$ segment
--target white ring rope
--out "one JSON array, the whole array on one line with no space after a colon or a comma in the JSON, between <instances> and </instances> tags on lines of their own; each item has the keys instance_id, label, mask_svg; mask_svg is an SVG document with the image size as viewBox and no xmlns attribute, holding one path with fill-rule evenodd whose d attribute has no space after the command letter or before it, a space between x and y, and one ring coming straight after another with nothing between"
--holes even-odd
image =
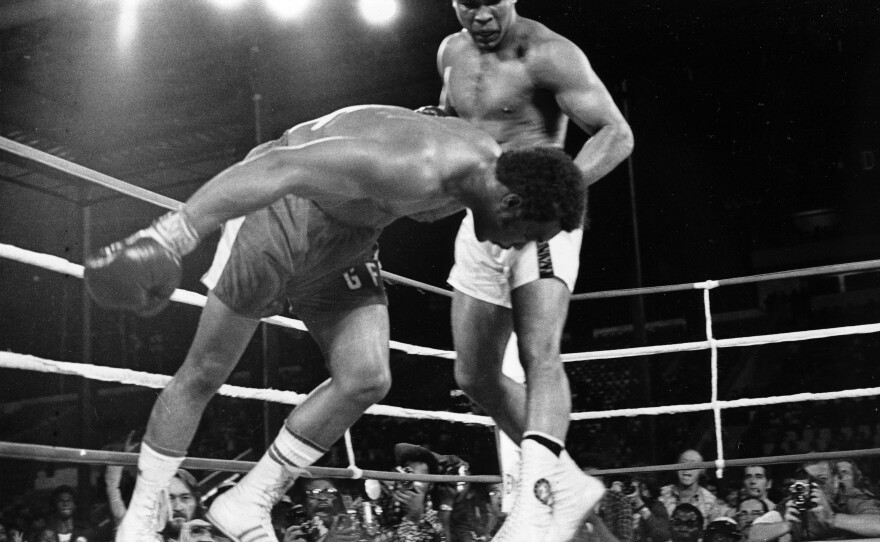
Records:
<instances>
[{"instance_id":1,"label":"white ring rope","mask_svg":"<svg viewBox=\"0 0 880 542\"><path fill-rule=\"evenodd\" d=\"M573 297L579 299L608 297L619 292L623 295L681 290L686 288L703 289L706 341L562 355L563 362L617 358L709 349L711 368L711 399L709 404L684 405L571 414L571 420L594 419L625 416L666 414L711 410L713 414L717 457L715 464L718 477L723 476L724 465L721 414L721 409L802 401L874 396L880 394L878 388L816 394L799 394L791 396L731 401L718 401L718 348L778 343L880 331L880 324L874 324L718 340L714 339L709 291L720 286L722 282L710 280L704 282L655 288L592 293ZM180 208L181 203L35 149L0 137L0 150L55 170L170 209ZM121 369L47 360L10 353L0 353L0 367L78 374L91 378L162 388L170 381L171 377ZM0 256L61 273L82 278L83 267L58 257L27 251L10 245L0 244ZM459 414L418 411L374 404L366 413L495 425L490 418ZM245 388L223 384L218 392L223 395L299 405L307 396L286 391ZM390 341L392 348L416 355L427 355L449 359L454 358L454 352L426 348ZM203 307L207 298L199 294L177 289L170 300ZM387 277L410 286L444 295L450 295L448 291L386 272ZM301 321L276 316L263 321L303 331L307 328ZM346 432L346 448L352 470L358 478L361 472L355 465L350 433ZM863 262L846 266L826 266L829 272L841 272L841 268L862 269L878 262ZM778 274L783 276L819 274L824 269L816 268ZM724 284L755 282L762 277L742 277L725 280Z\"/></svg>"},{"instance_id":2,"label":"white ring rope","mask_svg":"<svg viewBox=\"0 0 880 542\"><path fill-rule=\"evenodd\" d=\"M694 404L609 410L594 412L571 413L571 421L604 419L650 415L692 413L712 410L716 407L726 409L783 404L796 402L825 401L880 396L880 387L820 393L806 393L760 398L731 400ZM125 369L43 359L33 356L9 352L0 352L0 368L25 370L48 373L80 376L96 380L143 386L158 389L164 388L172 377ZM490 417L439 411L427 411L382 405L373 405L365 412L369 414L414 419L438 420L489 426L495 425ZM236 398L260 400L295 405L304 399L305 395L279 390L223 385L217 392L222 395Z\"/></svg>"},{"instance_id":3,"label":"white ring rope","mask_svg":"<svg viewBox=\"0 0 880 542\"><path fill-rule=\"evenodd\" d=\"M83 267L59 257L34 252L19 248L12 245L0 243L0 257L43 268L52 271L79 278L83 278ZM412 345L395 341L390 341L391 348L415 355L431 356L448 359L454 359L454 352ZM194 292L178 289L171 295L171 300L194 306L204 307L206 300L205 296ZM284 327L303 331L307 331L306 327L301 321L281 316L275 316L262 319L262 321Z\"/></svg>"},{"instance_id":4,"label":"white ring rope","mask_svg":"<svg viewBox=\"0 0 880 542\"><path fill-rule=\"evenodd\" d=\"M880 332L880 324L866 324L860 325L773 334L715 340L716 348L723 348L781 343L859 334L867 334ZM625 358L667 353L705 350L713 347L709 340L683 343L577 353L562 354L562 362L568 362ZM72 276L82 278L82 266L54 256L37 253L6 244L0 243L0 257L6 258ZM446 359L455 359L455 352L412 345L391 340L390 347L413 355L431 356ZM205 296L196 293L178 289L172 294L171 300L197 306L204 306ZM263 319L263 321L284 327L300 330L307 330L302 322L284 317L276 316Z\"/></svg>"},{"instance_id":5,"label":"white ring rope","mask_svg":"<svg viewBox=\"0 0 880 542\"><path fill-rule=\"evenodd\" d=\"M158 389L164 388L173 377L119 368L43 359L33 356L9 352L0 352L0 368L26 370L39 372L80 376L96 380L129 384ZM490 417L459 413L436 412L381 405L373 405L365 412L369 414L414 419L440 420L483 425L494 425ZM291 405L299 405L307 395L282 390L241 387L223 384L217 392L222 395L235 398L259 400Z\"/></svg>"}]
</instances>

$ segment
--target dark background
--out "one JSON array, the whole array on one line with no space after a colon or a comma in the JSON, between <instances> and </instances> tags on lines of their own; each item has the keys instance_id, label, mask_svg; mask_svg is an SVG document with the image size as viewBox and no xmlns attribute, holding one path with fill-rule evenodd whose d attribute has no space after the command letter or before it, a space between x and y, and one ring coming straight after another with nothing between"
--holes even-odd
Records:
<instances>
[{"instance_id":1,"label":"dark background","mask_svg":"<svg viewBox=\"0 0 880 542\"><path fill-rule=\"evenodd\" d=\"M628 118L637 139L630 172L625 163L590 191L592 229L586 234L577 292L699 281L878 258L880 243L880 175L873 159L880 153L880 7L875 0L798 1L730 0L521 0L519 14L539 20L580 45ZM204 0L143 0L138 8L137 31L128 46L119 44L117 27L122 1L4 0L0 2L0 135L182 201L211 176L238 160L258 141L277 137L284 129L347 105L377 103L414 107L436 103L440 88L434 60L441 39L460 28L448 0L403 0L398 20L381 27L365 23L350 0L315 2L300 20L280 21L254 0L225 11ZM82 202L89 202L91 243L98 247L144 226L163 212L160 208L44 172L6 156L0 162L0 242L81 262L84 238ZM877 322L878 274L866 274L722 289L713 293L713 309L725 316L715 336L736 336L828 326L828 320L807 317L832 307L855 307L856 323ZM0 263L0 349L65 361L82 359L82 282L4 259ZM569 368L577 410L708 400L706 352L694 359L657 357L646 392L639 360ZM0 370L0 440L79 446L81 379ZM149 320L95 310L92 363L171 374L183 359L199 310L178 305ZM402 219L387 229L381 240L384 269L444 288L459 216L429 226ZM447 299L399 286L390 286L393 340L450 350ZM629 300L573 304L564 344L566 353L635 345ZM394 355L395 387L387 402L429 409L466 409L447 392L453 386L450 362ZM96 384L100 398L91 417L97 432L86 439L92 448L106 445L143 423L154 394ZM650 343L699 340L703 332L701 296L689 293L645 297ZM315 348L304 335L285 332L275 339L283 381L275 387L306 391L324 377ZM761 355L740 355L723 370L728 397L760 389L762 370L798 371L798 355L770 356L768 347ZM210 262L216 235L186 260L185 288L204 292L197 279ZM241 364L236 383L259 385L260 346L258 340ZM708 424L683 422L674 442L697 444ZM848 372L846 362L821 354L816 374ZM824 385L870 385L874 372L868 369L857 379L814 379ZM262 439L261 413L255 412L245 436L236 437L248 443ZM638 221L642 277L637 277L633 215ZM574 153L586 136L572 127L567 148ZM613 431L590 424L590 436ZM782 295L785 319L774 316ZM876 424L876 408L865 414ZM870 335L861 346L875 348Z\"/></svg>"}]
</instances>

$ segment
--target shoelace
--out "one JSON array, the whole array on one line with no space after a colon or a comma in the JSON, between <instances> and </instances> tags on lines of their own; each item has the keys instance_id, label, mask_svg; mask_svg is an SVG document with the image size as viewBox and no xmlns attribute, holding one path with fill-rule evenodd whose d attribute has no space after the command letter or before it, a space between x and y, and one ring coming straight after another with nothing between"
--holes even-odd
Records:
<instances>
[{"instance_id":1,"label":"shoelace","mask_svg":"<svg viewBox=\"0 0 880 542\"><path fill-rule=\"evenodd\" d=\"M162 530L167 522L167 514L171 507L169 494L167 488L163 488L149 495L156 498L148 498L141 509L141 515L144 524L148 525L153 532L158 532Z\"/></svg>"}]
</instances>

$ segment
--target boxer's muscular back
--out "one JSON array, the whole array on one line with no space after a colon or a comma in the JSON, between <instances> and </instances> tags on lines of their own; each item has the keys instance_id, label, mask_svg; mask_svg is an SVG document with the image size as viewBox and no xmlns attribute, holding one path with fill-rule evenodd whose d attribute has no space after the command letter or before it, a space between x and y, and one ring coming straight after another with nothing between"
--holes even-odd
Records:
<instances>
[{"instance_id":1,"label":"boxer's muscular back","mask_svg":"<svg viewBox=\"0 0 880 542\"><path fill-rule=\"evenodd\" d=\"M389 164L400 162L431 169L424 175L416 175L393 184L388 193L351 197L329 194L311 198L330 214L346 222L374 226L382 226L402 216L416 215L437 219L463 207L450 197L449 184L462 180L493 161L501 151L492 138L461 119L424 116L400 107L368 105L345 108L315 120L298 125L288 130L272 147L291 147L343 140L367 141L377 146L377 162Z\"/></svg>"}]
</instances>

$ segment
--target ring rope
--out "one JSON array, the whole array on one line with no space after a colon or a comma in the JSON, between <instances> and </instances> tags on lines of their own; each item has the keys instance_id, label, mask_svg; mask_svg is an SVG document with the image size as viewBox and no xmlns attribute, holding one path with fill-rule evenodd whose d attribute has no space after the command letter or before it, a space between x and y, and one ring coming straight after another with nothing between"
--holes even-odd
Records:
<instances>
[{"instance_id":1,"label":"ring rope","mask_svg":"<svg viewBox=\"0 0 880 542\"><path fill-rule=\"evenodd\" d=\"M880 333L880 324L865 324L860 325L745 337L716 339L716 347L721 348L744 346L753 346L859 334ZM562 362L612 359L644 356L667 353L706 350L712 347L708 340L683 343L577 353L561 354ZM0 243L0 257L6 258L76 277L82 278L82 266L59 257L37 253L6 244ZM446 359L455 359L455 352L412 345L395 341L390 341L391 348L415 355L431 356ZM178 289L172 294L171 300L197 306L204 306L206 297L196 293ZM262 319L266 322L302 331L306 329L302 322L285 317L276 316Z\"/></svg>"},{"instance_id":2,"label":"ring rope","mask_svg":"<svg viewBox=\"0 0 880 542\"><path fill-rule=\"evenodd\" d=\"M63 174L70 174L80 179L156 205L171 210L178 210L184 204L176 200L123 181L53 155L0 136L0 150L51 169ZM870 261L814 267L801 270L780 272L718 280L718 285L732 285L817 275L880 269L880 259ZM677 285L613 290L571 295L571 301L690 290L703 287L698 283L687 283ZM396 282L422 290L446 296L452 296L451 291L417 281L383 270L390 282Z\"/></svg>"},{"instance_id":3,"label":"ring rope","mask_svg":"<svg viewBox=\"0 0 880 542\"><path fill-rule=\"evenodd\" d=\"M137 466L138 453L73 448L5 442L0 441L0 457L11 459L82 464ZM759 464L763 465L801 463L806 461L854 459L880 456L880 448L852 450L751 458L731 459L724 462L725 467L731 468L744 467ZM497 483L503 481L500 475L435 475L386 471L363 470L363 478L393 481L414 481ZM694 462L589 470L594 475L631 474L713 468L715 461ZM181 466L186 469L246 473L256 464L250 461L186 457ZM356 474L348 469L321 467L296 468L298 476L318 478L352 478Z\"/></svg>"},{"instance_id":4,"label":"ring rope","mask_svg":"<svg viewBox=\"0 0 880 542\"><path fill-rule=\"evenodd\" d=\"M83 266L58 257L31 251L0 242L0 257L39 267L44 269L79 278L83 278ZM396 341L390 341L390 347L413 355L431 356L448 359L454 359L454 352L412 345ZM204 308L207 299L204 295L176 288L170 300ZM307 331L305 324L298 320L279 316L273 316L261 319L265 322L300 331Z\"/></svg>"},{"instance_id":5,"label":"ring rope","mask_svg":"<svg viewBox=\"0 0 880 542\"><path fill-rule=\"evenodd\" d=\"M135 453L101 450L94 450L31 444L0 442L0 457L15 459L101 465L116 465L137 466L139 454ZM383 480L400 481L455 482L496 483L502 481L499 475L434 475L357 469L364 478ZM256 463L249 461L186 457L181 466L188 469L248 473ZM343 478L354 479L358 473L348 468L312 467L290 467L298 476L318 478Z\"/></svg>"},{"instance_id":6,"label":"ring rope","mask_svg":"<svg viewBox=\"0 0 880 542\"><path fill-rule=\"evenodd\" d=\"M348 469L353 472L352 479L359 479L363 476L363 472L356 464L355 454L351 436L350 429L346 429L344 436L344 440L346 452L349 462Z\"/></svg>"},{"instance_id":7,"label":"ring rope","mask_svg":"<svg viewBox=\"0 0 880 542\"><path fill-rule=\"evenodd\" d=\"M705 325L707 341L710 347L711 383L711 401L715 434L717 463L716 468L716 476L722 479L724 464L721 412L719 404L719 380L718 357L718 346L713 334L712 317L710 298L710 289L718 286L717 281L707 281L703 294Z\"/></svg>"},{"instance_id":8,"label":"ring rope","mask_svg":"<svg viewBox=\"0 0 880 542\"><path fill-rule=\"evenodd\" d=\"M577 301L591 299L600 299L629 296L682 291L705 288L711 283L716 283L713 287L738 285L791 278L801 278L820 275L862 272L880 269L880 260L869 260L865 261L812 267L795 270L777 272L754 275L697 283L685 283L672 285L611 290L578 294L572 294L571 301Z\"/></svg>"},{"instance_id":9,"label":"ring rope","mask_svg":"<svg viewBox=\"0 0 880 542\"><path fill-rule=\"evenodd\" d=\"M158 389L162 388L171 380L170 376L153 374L125 369L43 359L33 356L0 351L0 368L26 370L48 373L80 376L97 380L129 384ZM775 405L797 402L826 401L841 399L863 398L880 396L880 387L875 387L820 393L806 393L758 398L717 401L717 407L725 409ZM570 419L574 421L593 420L650 415L692 413L713 410L713 402L693 404L621 409L592 412L572 413ZM367 409L366 414L398 417L412 419L425 419L491 426L495 425L490 417L439 411L427 411L384 405L373 405ZM307 396L280 390L223 385L217 392L222 395L236 398L269 401L292 405L298 404Z\"/></svg>"},{"instance_id":10,"label":"ring rope","mask_svg":"<svg viewBox=\"0 0 880 542\"><path fill-rule=\"evenodd\" d=\"M9 352L0 352L0 368L25 370L48 373L80 376L96 380L135 385L162 390L170 381L172 376L154 374L126 369L86 364L42 359L37 357ZM495 425L489 417L461 413L437 412L382 405L373 405L366 410L367 414L413 419L439 420L481 425ZM223 384L217 392L228 397L266 401L290 405L299 405L307 396L293 392L268 388L250 388Z\"/></svg>"},{"instance_id":11,"label":"ring rope","mask_svg":"<svg viewBox=\"0 0 880 542\"><path fill-rule=\"evenodd\" d=\"M129 195L171 209L176 209L182 206L180 202L113 178L46 153L0 137L0 149L30 160L42 165ZM723 476L724 465L721 420L721 405L718 399L718 348L722 345L713 336L709 290L719 287L724 281L709 280L699 283L657 288L626 290L630 295L638 291L644 292L673 291L677 289L703 289L706 336L705 347L710 348L711 378L711 397L710 406L713 412L717 453L718 457L715 461L718 477ZM739 284L772 278L784 278L839 271L844 268L852 269L858 266L870 265L872 261L859 264L826 266L821 270L817 268L751 277L728 279L727 284ZM48 268L55 270L67 268L66 273L82 278L82 267L59 258L47 262ZM178 295L176 290L171 299L204 306L205 297L183 291ZM406 285L447 295L451 295L445 290L395 275L390 280L399 279ZM354 455L350 433L346 432L346 444L351 467L357 476L362 471L354 465ZM28 257L28 262L37 265L40 258L54 258L32 252ZM297 320L284 319L286 325L305 331L305 326ZM806 338L829 337L828 330L820 330L818 336ZM293 400L302 401L304 396L293 394ZM605 295L609 292L599 292L592 297ZM575 361L572 355L563 361ZM444 355L451 354L446 351L435 351ZM588 294L577 299L592 298ZM773 342L781 337L775 334ZM682 345L669 345L678 348ZM600 413L607 415L608 411ZM6 245L0 248L11 247Z\"/></svg>"},{"instance_id":12,"label":"ring rope","mask_svg":"<svg viewBox=\"0 0 880 542\"><path fill-rule=\"evenodd\" d=\"M114 178L107 175L28 146L0 136L0 150L17 156L64 174L68 174L83 180L170 210L177 210L182 206L181 202L129 183Z\"/></svg>"},{"instance_id":13,"label":"ring rope","mask_svg":"<svg viewBox=\"0 0 880 542\"><path fill-rule=\"evenodd\" d=\"M72 175L82 180L102 186L115 191L170 210L178 210L185 204L174 199L114 178L107 175L28 146L0 136L0 150L49 168L58 172ZM389 281L413 287L422 290L448 296L453 294L448 290L423 283L383 270L383 277Z\"/></svg>"}]
</instances>

